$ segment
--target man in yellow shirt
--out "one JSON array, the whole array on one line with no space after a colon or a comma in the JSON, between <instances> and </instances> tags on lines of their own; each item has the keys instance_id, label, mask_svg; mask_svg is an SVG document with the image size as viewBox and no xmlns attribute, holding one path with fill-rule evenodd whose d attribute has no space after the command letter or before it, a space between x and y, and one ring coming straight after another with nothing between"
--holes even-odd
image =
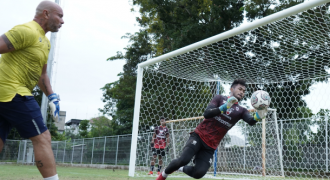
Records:
<instances>
[{"instance_id":1,"label":"man in yellow shirt","mask_svg":"<svg viewBox=\"0 0 330 180\"><path fill-rule=\"evenodd\" d=\"M59 97L53 92L47 72L47 61L50 48L50 43L48 39L45 35L48 31L57 32L64 22L63 19L63 11L59 5L50 1L42 1L38 6L36 10L36 14L33 21L20 25L16 26L4 34L0 36L0 133L0 152L1 152L7 137L12 127L15 127L19 133L24 138L28 138L33 142L35 161L37 166L41 174L45 180L58 180L55 161L51 145L51 136L43 120L40 109L31 92L37 84L44 93L48 96L50 108L54 119L58 118L59 108Z\"/></svg>"}]
</instances>

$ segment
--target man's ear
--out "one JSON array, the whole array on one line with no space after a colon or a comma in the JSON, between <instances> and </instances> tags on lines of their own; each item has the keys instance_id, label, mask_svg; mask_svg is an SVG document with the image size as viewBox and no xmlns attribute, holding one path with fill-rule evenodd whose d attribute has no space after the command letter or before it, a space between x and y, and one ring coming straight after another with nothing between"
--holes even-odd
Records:
<instances>
[{"instance_id":1,"label":"man's ear","mask_svg":"<svg viewBox=\"0 0 330 180\"><path fill-rule=\"evenodd\" d=\"M49 12L47 10L43 10L43 15L45 19L49 19Z\"/></svg>"}]
</instances>

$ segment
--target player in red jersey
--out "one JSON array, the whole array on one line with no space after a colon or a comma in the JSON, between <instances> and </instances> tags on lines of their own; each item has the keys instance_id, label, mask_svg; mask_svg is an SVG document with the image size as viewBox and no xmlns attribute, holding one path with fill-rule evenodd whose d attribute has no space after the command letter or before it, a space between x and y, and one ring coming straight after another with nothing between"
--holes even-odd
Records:
<instances>
[{"instance_id":1,"label":"player in red jersey","mask_svg":"<svg viewBox=\"0 0 330 180\"><path fill-rule=\"evenodd\" d=\"M153 155L153 157L151 161L151 165L150 172L147 174L149 175L153 174L154 167L157 156L158 154L158 168L157 172L158 176L162 167L163 162L162 157L165 156L165 149L168 145L170 141L169 136L169 130L166 126L165 118L161 116L160 121L160 126L155 127L154 132L152 139L151 144Z\"/></svg>"},{"instance_id":2,"label":"player in red jersey","mask_svg":"<svg viewBox=\"0 0 330 180\"><path fill-rule=\"evenodd\" d=\"M212 164L213 156L215 150L226 133L241 119L242 119L250 125L254 125L260 120L267 116L267 110L257 110L254 116L251 116L248 110L238 104L238 101L243 99L246 89L246 84L245 80L239 79L233 82L230 89L230 96L217 95L211 100L204 113L204 119L191 134L184 148L180 157L171 161L167 168L160 174L156 180L165 180L167 176L177 170L182 171L186 174L196 179L200 179L204 176L211 165ZM191 160L195 155L194 161L196 166L186 166Z\"/></svg>"}]
</instances>

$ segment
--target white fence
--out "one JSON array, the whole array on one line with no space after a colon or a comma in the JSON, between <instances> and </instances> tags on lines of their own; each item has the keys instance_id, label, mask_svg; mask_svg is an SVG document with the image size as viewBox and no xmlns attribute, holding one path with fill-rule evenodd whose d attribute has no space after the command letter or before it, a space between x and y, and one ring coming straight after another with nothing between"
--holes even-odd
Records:
<instances>
[{"instance_id":1,"label":"white fence","mask_svg":"<svg viewBox=\"0 0 330 180\"><path fill-rule=\"evenodd\" d=\"M52 141L52 147L55 159L57 163L63 163L86 164L100 164L123 165L128 165L129 163L131 140L131 135L121 135L117 136L111 136L92 138L79 139L75 139L70 141ZM34 158L32 142L29 140L7 140L5 146L3 150L0 154L0 161L10 161L20 163L30 163L34 162Z\"/></svg>"}]
</instances>

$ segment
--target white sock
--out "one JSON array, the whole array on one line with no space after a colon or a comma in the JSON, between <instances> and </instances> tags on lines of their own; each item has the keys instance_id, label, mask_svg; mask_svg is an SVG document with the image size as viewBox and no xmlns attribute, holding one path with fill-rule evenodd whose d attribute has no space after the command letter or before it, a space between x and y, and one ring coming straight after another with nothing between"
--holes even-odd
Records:
<instances>
[{"instance_id":1,"label":"white sock","mask_svg":"<svg viewBox=\"0 0 330 180\"><path fill-rule=\"evenodd\" d=\"M179 168L178 171L183 172L183 167L185 166L183 166Z\"/></svg>"},{"instance_id":2,"label":"white sock","mask_svg":"<svg viewBox=\"0 0 330 180\"><path fill-rule=\"evenodd\" d=\"M59 180L58 175L58 174L55 175L50 177L44 178L44 180Z\"/></svg>"},{"instance_id":3,"label":"white sock","mask_svg":"<svg viewBox=\"0 0 330 180\"><path fill-rule=\"evenodd\" d=\"M164 178L167 178L168 174L164 173L166 172L164 171L163 170L162 175Z\"/></svg>"}]
</instances>

